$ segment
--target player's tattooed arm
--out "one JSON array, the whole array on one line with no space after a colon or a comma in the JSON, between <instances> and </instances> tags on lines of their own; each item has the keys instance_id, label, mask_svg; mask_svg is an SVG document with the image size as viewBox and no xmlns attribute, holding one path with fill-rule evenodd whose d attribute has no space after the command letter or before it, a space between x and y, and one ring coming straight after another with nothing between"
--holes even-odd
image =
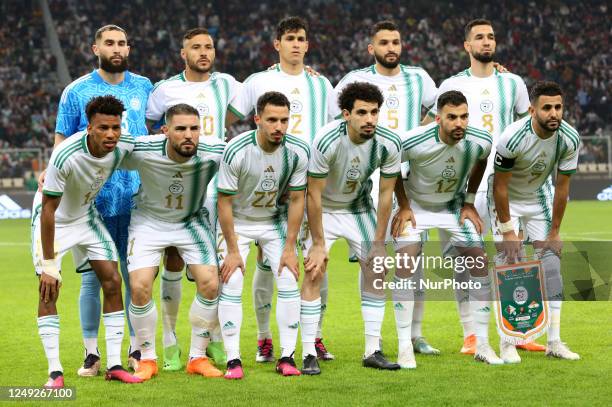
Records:
<instances>
[{"instance_id":1,"label":"player's tattooed arm","mask_svg":"<svg viewBox=\"0 0 612 407\"><path fill-rule=\"evenodd\" d=\"M406 226L409 221L413 228L416 228L416 222L410 206L410 202L406 194L403 184L403 180L401 175L398 175L394 189L395 195L396 196L399 208L392 221L391 232L392 236L396 238L400 236Z\"/></svg>"},{"instance_id":2,"label":"player's tattooed arm","mask_svg":"<svg viewBox=\"0 0 612 407\"><path fill-rule=\"evenodd\" d=\"M509 206L508 191L508 185L513 173L509 171L505 172L496 170L494 176L493 191L497 221L501 224L506 224L511 221ZM512 261L520 257L521 242L513 229L503 232L503 250L508 261Z\"/></svg>"},{"instance_id":3,"label":"player's tattooed arm","mask_svg":"<svg viewBox=\"0 0 612 407\"><path fill-rule=\"evenodd\" d=\"M223 282L227 283L232 274L239 268L243 274L245 267L238 248L237 237L234 230L234 224L232 208L232 202L233 196L219 191L217 204L218 208L218 218L227 247L227 253L221 266L221 277Z\"/></svg>"},{"instance_id":4,"label":"player's tattooed arm","mask_svg":"<svg viewBox=\"0 0 612 407\"><path fill-rule=\"evenodd\" d=\"M314 280L320 273L324 273L325 271L328 258L325 247L325 243L322 220L322 208L321 197L326 185L326 178L321 178L309 176L307 190L307 210L308 222L313 244L304 260L304 269L306 273L310 273L311 280Z\"/></svg>"},{"instance_id":5,"label":"player's tattooed arm","mask_svg":"<svg viewBox=\"0 0 612 407\"><path fill-rule=\"evenodd\" d=\"M280 262L278 273L279 275L284 267L286 267L293 273L297 281L299 278L299 266L297 257L296 244L300 228L302 224L305 202L303 189L296 191L290 191L289 196L288 222L287 231L287 236Z\"/></svg>"}]
</instances>

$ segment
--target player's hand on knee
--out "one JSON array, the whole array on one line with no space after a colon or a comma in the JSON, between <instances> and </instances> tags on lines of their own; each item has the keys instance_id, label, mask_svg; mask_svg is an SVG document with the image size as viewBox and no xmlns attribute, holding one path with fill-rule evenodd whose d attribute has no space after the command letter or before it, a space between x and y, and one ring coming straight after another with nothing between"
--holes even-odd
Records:
<instances>
[{"instance_id":1,"label":"player's hand on knee","mask_svg":"<svg viewBox=\"0 0 612 407\"><path fill-rule=\"evenodd\" d=\"M58 280L43 272L40 277L39 286L40 300L46 303L53 301L57 298L58 290L59 292L60 283Z\"/></svg>"},{"instance_id":2,"label":"player's hand on knee","mask_svg":"<svg viewBox=\"0 0 612 407\"><path fill-rule=\"evenodd\" d=\"M482 234L484 229L484 223L480 217L473 204L465 204L460 211L460 216L459 223L462 227L466 219L470 220L474 225L478 234Z\"/></svg>"},{"instance_id":3,"label":"player's hand on knee","mask_svg":"<svg viewBox=\"0 0 612 407\"><path fill-rule=\"evenodd\" d=\"M240 268L240 272L244 273L244 263L239 253L231 253L231 252L227 254L221 267L221 278L223 283L227 283L232 274L236 271L236 269Z\"/></svg>"},{"instance_id":4,"label":"player's hand on knee","mask_svg":"<svg viewBox=\"0 0 612 407\"><path fill-rule=\"evenodd\" d=\"M400 208L393 218L391 227L393 238L399 238L409 222L414 230L416 227L416 221L413 212L410 207L401 208Z\"/></svg>"},{"instance_id":5,"label":"player's hand on knee","mask_svg":"<svg viewBox=\"0 0 612 407\"><path fill-rule=\"evenodd\" d=\"M304 268L305 272L309 274L311 280L313 281L320 275L325 274L328 258L327 252L324 247L312 246L309 251L307 256L304 260Z\"/></svg>"},{"instance_id":6,"label":"player's hand on knee","mask_svg":"<svg viewBox=\"0 0 612 407\"><path fill-rule=\"evenodd\" d=\"M280 261L278 271L279 277L285 267L293 274L297 282L299 279L299 265L297 256L294 250L283 250Z\"/></svg>"},{"instance_id":7,"label":"player's hand on knee","mask_svg":"<svg viewBox=\"0 0 612 407\"><path fill-rule=\"evenodd\" d=\"M543 249L545 250L549 250L556 254L559 257L561 257L562 247L563 249L563 243L558 233L554 233L556 234L549 234L549 235L546 240Z\"/></svg>"}]
</instances>

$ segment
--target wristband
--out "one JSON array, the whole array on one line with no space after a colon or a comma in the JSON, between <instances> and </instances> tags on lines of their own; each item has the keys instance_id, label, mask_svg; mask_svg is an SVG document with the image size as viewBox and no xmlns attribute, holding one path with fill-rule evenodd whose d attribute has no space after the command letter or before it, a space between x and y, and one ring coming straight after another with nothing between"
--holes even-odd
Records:
<instances>
[{"instance_id":1,"label":"wristband","mask_svg":"<svg viewBox=\"0 0 612 407\"><path fill-rule=\"evenodd\" d=\"M42 272L53 278L57 279L61 284L62 280L61 275L56 265L56 263L55 259L44 259L41 261L42 271Z\"/></svg>"},{"instance_id":2,"label":"wristband","mask_svg":"<svg viewBox=\"0 0 612 407\"><path fill-rule=\"evenodd\" d=\"M501 223L499 225L499 229L501 233L506 233L512 231L514 231L514 229L512 221L511 220L503 223Z\"/></svg>"},{"instance_id":3,"label":"wristband","mask_svg":"<svg viewBox=\"0 0 612 407\"><path fill-rule=\"evenodd\" d=\"M476 195L475 193L467 193L465 196L464 200L464 204L474 204Z\"/></svg>"}]
</instances>

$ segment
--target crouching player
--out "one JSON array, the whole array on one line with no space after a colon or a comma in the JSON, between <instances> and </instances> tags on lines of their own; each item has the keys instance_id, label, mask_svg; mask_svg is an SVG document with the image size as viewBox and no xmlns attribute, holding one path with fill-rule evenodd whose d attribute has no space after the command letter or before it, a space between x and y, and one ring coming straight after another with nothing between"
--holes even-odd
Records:
<instances>
[{"instance_id":1,"label":"crouching player","mask_svg":"<svg viewBox=\"0 0 612 407\"><path fill-rule=\"evenodd\" d=\"M39 284L38 329L49 364L49 379L45 386L53 388L64 387L63 369L59 359L59 318L56 306L62 279L60 274L61 260L64 254L71 249L81 258L89 258L92 267L101 283L104 298L103 317L106 333L107 368L106 379L138 384L141 380L122 369L120 357L125 324L123 304L121 293L121 279L117 267L117 250L112 239L95 207L94 201L100 189L133 146L132 138L121 137L121 118L125 108L120 101L111 96L94 97L86 106L88 124L86 131L79 132L57 147L51 156L43 188L42 208L40 216L40 225L34 229L34 239L39 243L34 256L37 273L40 277Z\"/></svg>"},{"instance_id":2,"label":"crouching player","mask_svg":"<svg viewBox=\"0 0 612 407\"><path fill-rule=\"evenodd\" d=\"M410 170L405 184L396 183L396 192L400 208L393 221L392 234L397 237L395 243L397 253L414 259L420 255L425 234L429 229L436 228L447 238L457 254L464 257L464 263L469 269L474 288L469 292L471 310L475 323L477 343L475 359L490 364L504 364L488 343L488 325L490 317L491 286L481 234L484 225L474 208L474 197L483 175L492 145L490 133L468 126L468 107L466 97L458 91L449 91L440 95L437 102L436 122L409 131L402 138L402 160L409 162ZM400 344L398 363L404 368L416 367L410 335L410 326L397 327ZM410 293L393 292L394 306L412 314L413 304ZM400 280L412 278L412 273L422 274L417 270L397 269L395 279ZM408 287L407 281L399 286ZM407 317L402 320L412 320Z\"/></svg>"},{"instance_id":3,"label":"crouching player","mask_svg":"<svg viewBox=\"0 0 612 407\"><path fill-rule=\"evenodd\" d=\"M266 92L257 101L255 120L258 129L241 134L228 143L221 165L218 184L218 218L225 239L220 246L224 252L224 261L221 269L223 284L219 304L219 319L228 361L225 377L229 379L241 379L243 375L239 345L242 316L242 293L246 259L252 242L257 242L263 251L264 257L268 259L277 284L277 321L280 335L281 357L276 366L276 371L285 376L301 375L293 360L300 317L300 297L298 287L299 268L296 249L297 237L303 218L307 168L310 151L306 143L286 133L288 127L290 103L284 95L278 92Z\"/></svg>"},{"instance_id":4,"label":"crouching player","mask_svg":"<svg viewBox=\"0 0 612 407\"><path fill-rule=\"evenodd\" d=\"M516 236L520 223L529 240L533 242L534 249L542 264L551 318L547 340L546 355L560 359L579 360L579 355L571 351L560 339L560 319L562 299L562 281L560 271L560 254L562 246L559 233L569 194L570 176L576 171L581 139L576 130L563 120L563 95L560 86L553 82L538 82L531 88L529 116L514 123L504 131L496 147L494 185L489 190L489 206L492 215L490 219L496 219L493 229L496 243L501 241L506 261L515 261L521 250L521 240ZM501 357L508 363L517 363L521 361L514 345L502 340L500 346ZM557 171L555 191L553 197L551 173Z\"/></svg>"},{"instance_id":5,"label":"crouching player","mask_svg":"<svg viewBox=\"0 0 612 407\"><path fill-rule=\"evenodd\" d=\"M175 246L187 265L196 283L197 291L190 310L190 320L192 327L191 345L187 373L219 378L223 374L211 364L205 354L211 331L216 325L218 297L218 265L213 227L209 223L205 212L202 208L208 184L215 174L222 156L225 142L211 138L199 138L200 131L198 110L186 104L177 104L166 111L166 124L161 128L164 134L137 138L133 151L122 163L123 169L138 170L141 180L141 185L137 199L137 209L133 212L129 229L128 252L128 267L131 289L131 303L129 307L129 316L136 335L136 343L141 353L141 359L134 374L145 381L158 373L155 343L157 320L157 310L152 297L152 288L164 250L168 247Z\"/></svg>"}]
</instances>

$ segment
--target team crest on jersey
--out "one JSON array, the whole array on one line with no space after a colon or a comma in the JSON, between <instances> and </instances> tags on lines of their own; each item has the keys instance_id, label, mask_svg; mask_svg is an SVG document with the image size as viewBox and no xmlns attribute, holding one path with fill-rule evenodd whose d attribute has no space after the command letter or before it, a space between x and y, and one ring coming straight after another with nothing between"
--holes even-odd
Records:
<instances>
[{"instance_id":1,"label":"team crest on jersey","mask_svg":"<svg viewBox=\"0 0 612 407\"><path fill-rule=\"evenodd\" d=\"M201 117L208 116L210 111L210 110L207 104L198 104L196 107L197 110L200 116Z\"/></svg>"},{"instance_id":2,"label":"team crest on jersey","mask_svg":"<svg viewBox=\"0 0 612 407\"><path fill-rule=\"evenodd\" d=\"M386 99L385 103L389 109L396 109L398 108L400 103L398 98L395 96L390 96Z\"/></svg>"},{"instance_id":3,"label":"team crest on jersey","mask_svg":"<svg viewBox=\"0 0 612 407\"><path fill-rule=\"evenodd\" d=\"M137 111L141 109L141 103L140 99L136 98L132 98L130 101L130 106L133 110Z\"/></svg>"},{"instance_id":4,"label":"team crest on jersey","mask_svg":"<svg viewBox=\"0 0 612 407\"><path fill-rule=\"evenodd\" d=\"M361 172L359 168L360 161L359 157L356 157L351 160L351 168L348 170L346 175L347 179L352 180L357 180L360 178Z\"/></svg>"},{"instance_id":5,"label":"team crest on jersey","mask_svg":"<svg viewBox=\"0 0 612 407\"><path fill-rule=\"evenodd\" d=\"M442 171L441 176L444 179L450 179L455 178L456 174L456 173L455 169L451 166L448 166Z\"/></svg>"},{"instance_id":6,"label":"team crest on jersey","mask_svg":"<svg viewBox=\"0 0 612 407\"><path fill-rule=\"evenodd\" d=\"M487 113L489 113L493 111L493 106L494 108L493 102L490 100L483 100L480 104L480 108L482 112Z\"/></svg>"},{"instance_id":7,"label":"team crest on jersey","mask_svg":"<svg viewBox=\"0 0 612 407\"><path fill-rule=\"evenodd\" d=\"M270 191L273 190L276 184L275 173L274 169L270 164L264 171L264 178L261 183L260 185L262 190L266 191Z\"/></svg>"},{"instance_id":8,"label":"team crest on jersey","mask_svg":"<svg viewBox=\"0 0 612 407\"><path fill-rule=\"evenodd\" d=\"M293 113L299 113L302 111L303 107L301 102L297 100L292 100L290 104L290 111Z\"/></svg>"},{"instance_id":9,"label":"team crest on jersey","mask_svg":"<svg viewBox=\"0 0 612 407\"><path fill-rule=\"evenodd\" d=\"M540 159L533 165L532 170L533 172L538 173L542 173L545 171L546 167L547 166L545 161L541 159Z\"/></svg>"},{"instance_id":10,"label":"team crest on jersey","mask_svg":"<svg viewBox=\"0 0 612 407\"><path fill-rule=\"evenodd\" d=\"M169 188L169 192L174 195L178 195L182 193L184 190L184 188L182 184L177 181L176 181L170 185Z\"/></svg>"},{"instance_id":11,"label":"team crest on jersey","mask_svg":"<svg viewBox=\"0 0 612 407\"><path fill-rule=\"evenodd\" d=\"M104 184L105 180L105 173L104 169L99 169L95 174L96 176L93 183L92 183L90 187L92 191L96 191L100 189L100 187Z\"/></svg>"}]
</instances>

